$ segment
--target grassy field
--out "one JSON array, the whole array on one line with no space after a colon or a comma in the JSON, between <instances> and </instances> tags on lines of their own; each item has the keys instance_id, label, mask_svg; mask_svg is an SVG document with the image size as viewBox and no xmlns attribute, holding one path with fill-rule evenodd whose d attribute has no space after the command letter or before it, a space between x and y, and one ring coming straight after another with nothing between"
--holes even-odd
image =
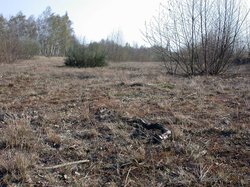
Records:
<instances>
[{"instance_id":1,"label":"grassy field","mask_svg":"<svg viewBox=\"0 0 250 187\"><path fill-rule=\"evenodd\" d=\"M103 68L86 69L70 68L64 67L62 58L49 58L37 57L33 60L25 61L14 64L0 64L0 186L159 186L250 186L250 166L250 67L246 65L236 67L227 75L215 77L197 77L189 78L165 75L163 66L159 63L112 63ZM160 134L159 130L143 128L140 124L141 120L148 124L156 123L171 131L171 136L163 140L153 141Z\"/></svg>"}]
</instances>

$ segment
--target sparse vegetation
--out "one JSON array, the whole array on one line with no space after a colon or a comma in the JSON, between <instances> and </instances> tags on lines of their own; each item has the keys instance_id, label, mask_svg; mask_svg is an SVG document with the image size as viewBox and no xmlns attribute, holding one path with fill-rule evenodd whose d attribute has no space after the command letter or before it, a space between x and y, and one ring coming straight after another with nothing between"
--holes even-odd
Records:
<instances>
[{"instance_id":1,"label":"sparse vegetation","mask_svg":"<svg viewBox=\"0 0 250 187\"><path fill-rule=\"evenodd\" d=\"M166 76L162 63L112 63L108 66L101 68L90 68L82 69L65 67L60 69L64 62L62 58L50 58L40 57L35 60L19 62L15 69L12 64L2 64L0 70L0 127L1 131L0 144L0 186L134 186L249 186L249 161L248 157L250 116L249 109L249 64L238 66L225 76L197 77L190 78ZM158 130L142 129L137 120L142 120L160 124L172 132L170 137L162 141L150 141L158 134Z\"/></svg>"}]
</instances>

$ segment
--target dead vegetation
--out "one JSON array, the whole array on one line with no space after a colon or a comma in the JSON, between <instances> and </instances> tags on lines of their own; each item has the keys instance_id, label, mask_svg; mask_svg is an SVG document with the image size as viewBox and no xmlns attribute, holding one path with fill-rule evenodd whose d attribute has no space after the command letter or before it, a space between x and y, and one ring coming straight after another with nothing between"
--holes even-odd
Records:
<instances>
[{"instance_id":1,"label":"dead vegetation","mask_svg":"<svg viewBox=\"0 0 250 187\"><path fill-rule=\"evenodd\" d=\"M56 58L39 58L35 60L22 62L15 64L0 64L0 102L1 106L0 119L0 186L172 186L249 186L250 104L250 92L249 65L243 66L224 76L212 77L198 77L188 78L173 76L166 76L160 63L125 63L111 64L107 67L91 69L80 69L63 67L63 60ZM171 136L160 142L152 142L152 137L159 135L159 131L152 129L142 128L140 120L148 124L160 124L171 131Z\"/></svg>"}]
</instances>

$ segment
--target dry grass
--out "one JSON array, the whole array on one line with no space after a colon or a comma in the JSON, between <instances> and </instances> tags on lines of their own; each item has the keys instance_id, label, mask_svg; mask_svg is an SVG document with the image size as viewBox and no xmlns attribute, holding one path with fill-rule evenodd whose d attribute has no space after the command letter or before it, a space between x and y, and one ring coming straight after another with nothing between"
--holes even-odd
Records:
<instances>
[{"instance_id":1,"label":"dry grass","mask_svg":"<svg viewBox=\"0 0 250 187\"><path fill-rule=\"evenodd\" d=\"M1 182L1 186L5 186L19 184L24 184L28 185L33 183L32 178L31 179L32 175L31 173L35 162L36 157L35 155L26 153L22 151L5 151L2 155L1 153L0 162L0 166Z\"/></svg>"},{"instance_id":2,"label":"dry grass","mask_svg":"<svg viewBox=\"0 0 250 187\"><path fill-rule=\"evenodd\" d=\"M103 68L88 69L69 68L63 67L63 60L59 58L49 58L37 57L36 59L9 65L5 64L0 64L0 129L1 133L0 142L0 186L250 186L249 177L250 101L250 79L249 66L241 66L224 76L212 77L198 77L190 78L166 76L160 63L115 63ZM155 133L149 130L141 129L125 120L136 118L163 125L172 131L172 136L159 144L154 144L151 140ZM52 167L66 163L64 167ZM87 159L90 162L80 162Z\"/></svg>"}]
</instances>

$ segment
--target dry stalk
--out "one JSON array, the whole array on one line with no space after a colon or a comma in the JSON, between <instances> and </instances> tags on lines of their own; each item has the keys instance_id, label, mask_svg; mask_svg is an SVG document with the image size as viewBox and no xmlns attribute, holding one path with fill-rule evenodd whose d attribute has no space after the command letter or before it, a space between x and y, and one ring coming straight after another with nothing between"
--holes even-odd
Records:
<instances>
[{"instance_id":1,"label":"dry stalk","mask_svg":"<svg viewBox=\"0 0 250 187\"><path fill-rule=\"evenodd\" d=\"M77 161L69 162L53 166L43 167L38 167L38 169L46 170L55 169L71 165L80 164L89 162L89 160L81 160Z\"/></svg>"}]
</instances>

